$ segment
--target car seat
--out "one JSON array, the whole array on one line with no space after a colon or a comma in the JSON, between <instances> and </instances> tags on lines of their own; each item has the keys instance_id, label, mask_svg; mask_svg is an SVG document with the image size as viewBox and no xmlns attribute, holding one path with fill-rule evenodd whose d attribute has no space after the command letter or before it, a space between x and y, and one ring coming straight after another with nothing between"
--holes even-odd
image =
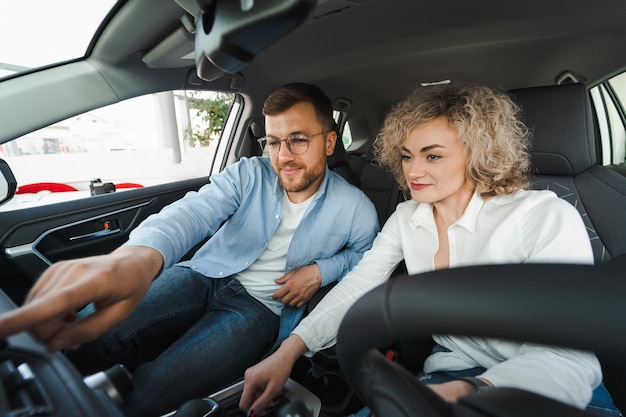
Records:
<instances>
[{"instance_id":1,"label":"car seat","mask_svg":"<svg viewBox=\"0 0 626 417\"><path fill-rule=\"evenodd\" d=\"M624 265L626 257L626 223L624 219L623 209L626 205L626 177L599 162L598 142L590 98L587 89L582 83L569 84L510 90L511 97L522 107L522 118L532 132L531 143L532 189L550 189L577 208L587 228L596 264ZM626 371L620 363L611 358L599 357L603 367L605 386L614 396L614 402L622 411L626 406L626 398L619 398L626 390L626 386L621 377Z\"/></svg>"},{"instance_id":2,"label":"car seat","mask_svg":"<svg viewBox=\"0 0 626 417\"><path fill-rule=\"evenodd\" d=\"M395 210L398 203L404 201L403 193L393 175L376 161L372 149L370 148L360 175L361 187L362 191L367 195L374 204L378 213L379 223L381 228L389 217Z\"/></svg>"},{"instance_id":3,"label":"car seat","mask_svg":"<svg viewBox=\"0 0 626 417\"><path fill-rule=\"evenodd\" d=\"M341 136L336 129L338 136L333 154L327 158L327 163L330 170L335 172L344 178L351 184L357 187L361 188L361 182L359 177L355 171L351 167L348 160L347 152L341 139Z\"/></svg>"},{"instance_id":4,"label":"car seat","mask_svg":"<svg viewBox=\"0 0 626 417\"><path fill-rule=\"evenodd\" d=\"M626 205L626 177L599 163L595 126L589 94L585 86L579 83L511 90L510 95L522 108L522 117L527 126L531 129L532 188L537 189L549 189L576 207L579 211L587 228L594 253L595 264L605 263L618 256L626 253L626 224L622 210Z\"/></svg>"}]
</instances>

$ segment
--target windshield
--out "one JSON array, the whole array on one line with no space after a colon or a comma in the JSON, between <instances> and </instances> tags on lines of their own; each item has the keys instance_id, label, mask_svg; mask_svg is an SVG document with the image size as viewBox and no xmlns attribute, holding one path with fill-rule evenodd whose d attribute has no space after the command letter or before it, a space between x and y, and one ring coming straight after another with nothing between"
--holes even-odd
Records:
<instances>
[{"instance_id":1,"label":"windshield","mask_svg":"<svg viewBox=\"0 0 626 417\"><path fill-rule=\"evenodd\" d=\"M85 55L90 42L100 24L117 0L33 0L29 1L19 0L2 0L0 4L0 79L22 72L82 57Z\"/></svg>"}]
</instances>

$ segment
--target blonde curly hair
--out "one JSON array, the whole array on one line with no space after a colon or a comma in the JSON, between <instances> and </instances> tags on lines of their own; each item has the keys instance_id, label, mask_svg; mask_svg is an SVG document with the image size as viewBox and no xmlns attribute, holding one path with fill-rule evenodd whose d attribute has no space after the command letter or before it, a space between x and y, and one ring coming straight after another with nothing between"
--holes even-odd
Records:
<instances>
[{"instance_id":1,"label":"blonde curly hair","mask_svg":"<svg viewBox=\"0 0 626 417\"><path fill-rule=\"evenodd\" d=\"M530 146L528 129L519 118L520 109L505 92L483 86L472 86L458 87L448 85L432 87L420 88L393 107L387 116L374 144L374 154L379 163L391 171L403 191L408 189L402 168L402 148L409 134L413 129L442 116L446 117L450 125L455 128L466 149L468 155L466 176L483 198L494 196L500 194L509 194L521 189L529 187L530 156L528 151Z\"/></svg>"}]
</instances>

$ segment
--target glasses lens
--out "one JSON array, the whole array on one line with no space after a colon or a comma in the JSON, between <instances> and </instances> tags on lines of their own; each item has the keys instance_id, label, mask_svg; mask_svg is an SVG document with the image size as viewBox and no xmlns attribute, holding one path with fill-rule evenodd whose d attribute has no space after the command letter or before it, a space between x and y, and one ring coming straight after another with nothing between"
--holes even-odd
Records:
<instances>
[{"instance_id":1,"label":"glasses lens","mask_svg":"<svg viewBox=\"0 0 626 417\"><path fill-rule=\"evenodd\" d=\"M306 152L308 148L309 142L309 137L305 135L291 135L287 140L291 152L297 154Z\"/></svg>"},{"instance_id":2,"label":"glasses lens","mask_svg":"<svg viewBox=\"0 0 626 417\"><path fill-rule=\"evenodd\" d=\"M281 142L279 139L270 137L265 137L258 140L261 146L261 148L267 150L267 151L270 155L274 155L278 152L280 148Z\"/></svg>"},{"instance_id":3,"label":"glasses lens","mask_svg":"<svg viewBox=\"0 0 626 417\"><path fill-rule=\"evenodd\" d=\"M258 140L259 143L262 149L267 150L268 154L272 156L278 154L280 150L282 142L285 142L289 151L294 154L300 154L306 152L308 149L310 140L313 135L310 136L305 134L297 134L289 136L287 139L282 140L271 136L267 136Z\"/></svg>"}]
</instances>

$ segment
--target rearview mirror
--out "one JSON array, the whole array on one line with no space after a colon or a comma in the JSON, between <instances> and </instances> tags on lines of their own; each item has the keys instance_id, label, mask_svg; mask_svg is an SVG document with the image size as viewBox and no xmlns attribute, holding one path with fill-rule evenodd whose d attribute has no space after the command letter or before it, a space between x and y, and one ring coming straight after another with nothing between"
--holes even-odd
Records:
<instances>
[{"instance_id":1,"label":"rearview mirror","mask_svg":"<svg viewBox=\"0 0 626 417\"><path fill-rule=\"evenodd\" d=\"M17 182L9 166L4 159L0 159L0 205L1 205L10 200L15 194L17 187Z\"/></svg>"},{"instance_id":2,"label":"rearview mirror","mask_svg":"<svg viewBox=\"0 0 626 417\"><path fill-rule=\"evenodd\" d=\"M198 77L209 82L225 74L235 73L250 63L257 54L297 27L303 22L316 4L315 0L234 1L229 0L204 0L198 2L201 10L197 20L195 39L195 58Z\"/></svg>"}]
</instances>

